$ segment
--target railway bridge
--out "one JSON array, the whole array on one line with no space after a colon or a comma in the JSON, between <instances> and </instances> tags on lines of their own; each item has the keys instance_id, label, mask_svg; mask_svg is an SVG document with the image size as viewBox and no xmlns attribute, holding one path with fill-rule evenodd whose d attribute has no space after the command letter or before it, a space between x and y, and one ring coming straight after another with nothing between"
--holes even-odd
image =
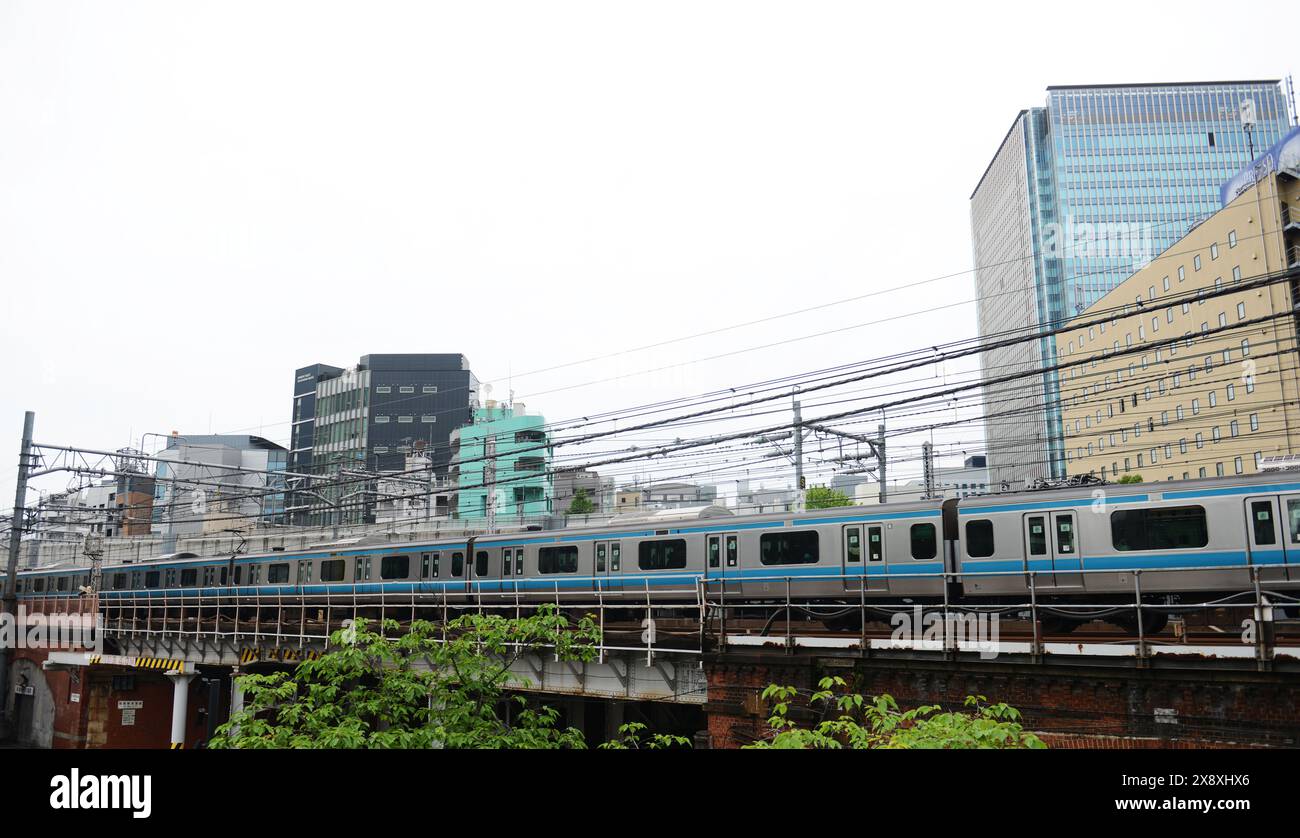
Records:
<instances>
[{"instance_id":1,"label":"railway bridge","mask_svg":"<svg viewBox=\"0 0 1300 838\"><path fill-rule=\"evenodd\" d=\"M787 578L763 601L738 600L723 586L699 580L668 607L655 598L556 590L554 600L567 614L592 614L603 631L596 657L585 664L560 660L547 649L528 649L514 664L514 688L537 694L595 742L611 738L623 720L645 720L653 730L692 736L698 747L740 747L765 734L768 712L760 693L772 682L810 689L825 674L840 674L860 693L893 695L903 707L927 704L959 705L968 694L1006 702L1024 712L1026 725L1057 747L1130 747L1295 746L1300 737L1300 620L1290 619L1259 584L1235 597L1155 607L1138 595L1132 603L1049 605L1034 600L981 607L900 599L825 604L806 601ZM237 675L290 667L328 651L329 635L356 617L444 623L472 609L519 615L532 607L515 592L453 597L440 593L340 591L302 596L232 589L218 594L184 590L23 599L22 631L56 622L97 629L99 647L24 648L16 651L9 708L19 740L47 747L200 747L242 702ZM1145 612L1158 609L1169 622L1154 632ZM1062 611L1081 625L1066 631Z\"/></svg>"}]
</instances>

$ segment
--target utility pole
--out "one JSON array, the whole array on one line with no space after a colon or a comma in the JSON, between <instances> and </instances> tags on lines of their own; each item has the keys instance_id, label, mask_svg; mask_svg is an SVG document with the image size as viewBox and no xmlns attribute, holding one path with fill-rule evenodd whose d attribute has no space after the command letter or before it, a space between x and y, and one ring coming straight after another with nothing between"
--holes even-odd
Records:
<instances>
[{"instance_id":1,"label":"utility pole","mask_svg":"<svg viewBox=\"0 0 1300 838\"><path fill-rule=\"evenodd\" d=\"M800 512L805 508L805 478L803 472L803 430L800 401L795 400L793 404L793 457L794 461L797 493L797 507Z\"/></svg>"},{"instance_id":2,"label":"utility pole","mask_svg":"<svg viewBox=\"0 0 1300 838\"><path fill-rule=\"evenodd\" d=\"M9 536L9 550L2 596L2 612L6 620L11 620L16 630L16 589L18 562L25 515L25 496L29 473L31 469L30 456L34 424L34 412L28 410L25 415L13 514ZM8 678L10 659L10 651L7 645L0 643L0 702L6 702L8 695ZM4 718L0 720L0 737L8 736L9 720L6 713ZM0 708L4 707L5 703L0 703Z\"/></svg>"},{"instance_id":3,"label":"utility pole","mask_svg":"<svg viewBox=\"0 0 1300 838\"><path fill-rule=\"evenodd\" d=\"M925 441L922 446L923 470L924 492L925 492L924 499L929 500L935 497L934 475L933 458L933 450L932 443Z\"/></svg>"},{"instance_id":4,"label":"utility pole","mask_svg":"<svg viewBox=\"0 0 1300 838\"><path fill-rule=\"evenodd\" d=\"M879 479L879 503L886 504L888 495L887 488L885 436L885 426L883 422L878 425L878 436L875 448L877 459L877 468Z\"/></svg>"}]
</instances>

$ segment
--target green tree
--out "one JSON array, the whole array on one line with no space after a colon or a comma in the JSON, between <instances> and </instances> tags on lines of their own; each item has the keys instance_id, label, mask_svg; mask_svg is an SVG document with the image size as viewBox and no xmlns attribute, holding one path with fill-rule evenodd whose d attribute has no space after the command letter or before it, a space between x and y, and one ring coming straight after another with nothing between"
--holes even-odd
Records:
<instances>
[{"instance_id":1,"label":"green tree","mask_svg":"<svg viewBox=\"0 0 1300 838\"><path fill-rule=\"evenodd\" d=\"M566 513L568 515L585 515L590 514L595 511L596 507L585 488L579 488L575 493Z\"/></svg>"},{"instance_id":2,"label":"green tree","mask_svg":"<svg viewBox=\"0 0 1300 838\"><path fill-rule=\"evenodd\" d=\"M1122 484L1128 484L1143 483L1143 477L1139 474L1126 474L1118 479L1117 483Z\"/></svg>"},{"instance_id":3,"label":"green tree","mask_svg":"<svg viewBox=\"0 0 1300 838\"><path fill-rule=\"evenodd\" d=\"M854 505L853 499L844 493L822 486L812 486L806 490L805 501L805 508L810 510L849 506Z\"/></svg>"},{"instance_id":4,"label":"green tree","mask_svg":"<svg viewBox=\"0 0 1300 838\"><path fill-rule=\"evenodd\" d=\"M1020 712L1004 704L989 705L983 696L967 696L964 711L944 712L935 704L902 711L891 696L885 695L869 699L846 691L844 678L836 676L821 679L818 690L810 693L803 705L814 718L803 726L791 718L790 710L800 697L800 691L790 686L770 685L763 693L763 699L774 703L767 737L747 747L763 749L982 749L1038 749L1047 747L1037 736L1023 731Z\"/></svg>"},{"instance_id":5,"label":"green tree","mask_svg":"<svg viewBox=\"0 0 1300 838\"><path fill-rule=\"evenodd\" d=\"M522 696L507 696L513 662L528 651L544 648L566 662L594 659L601 632L589 617L572 626L555 605L544 605L535 615L516 619L493 614L467 614L447 622L444 642L442 625L416 620L399 636L396 620L384 620L375 632L364 619L331 635L331 650L316 660L300 663L294 671L240 677L246 698L245 708L220 727L210 744L213 748L577 748L585 746L580 730L557 728L558 712L552 708L531 706ZM501 711L517 704L507 723Z\"/></svg>"},{"instance_id":6,"label":"green tree","mask_svg":"<svg viewBox=\"0 0 1300 838\"><path fill-rule=\"evenodd\" d=\"M599 745L600 749L619 750L628 750L645 749L652 750L667 749L677 747L691 747L691 742L687 737L663 734L652 734L648 736L642 736L647 726L642 723L634 722L621 725L618 729L619 737Z\"/></svg>"}]
</instances>

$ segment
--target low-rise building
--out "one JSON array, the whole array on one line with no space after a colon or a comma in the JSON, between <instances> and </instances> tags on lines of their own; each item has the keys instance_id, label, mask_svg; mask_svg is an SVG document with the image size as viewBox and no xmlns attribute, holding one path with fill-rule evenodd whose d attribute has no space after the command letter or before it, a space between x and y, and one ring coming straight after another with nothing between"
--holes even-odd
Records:
<instances>
[{"instance_id":1,"label":"low-rise building","mask_svg":"<svg viewBox=\"0 0 1300 838\"><path fill-rule=\"evenodd\" d=\"M550 500L553 494L550 467L551 458L545 420L541 415L527 413L523 404L503 405L489 399L483 408L475 408L473 424L454 430L451 435L452 457L451 477L457 488L457 517L464 519L499 521L506 519L542 518L552 512Z\"/></svg>"}]
</instances>

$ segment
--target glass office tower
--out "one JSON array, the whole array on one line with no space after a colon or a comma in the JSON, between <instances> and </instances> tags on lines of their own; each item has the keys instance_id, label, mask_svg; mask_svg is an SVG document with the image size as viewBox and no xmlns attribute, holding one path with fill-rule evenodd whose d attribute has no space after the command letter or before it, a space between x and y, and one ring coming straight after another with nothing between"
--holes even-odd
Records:
<instances>
[{"instance_id":1,"label":"glass office tower","mask_svg":"<svg viewBox=\"0 0 1300 838\"><path fill-rule=\"evenodd\" d=\"M1246 98L1255 101L1258 123L1252 135L1256 152L1276 142L1289 128L1286 100L1276 80L1257 81L1049 87L1046 106L1020 112L970 199L981 338L1032 333L1077 315L1219 208L1219 187L1251 159L1247 136L1240 123L1240 105ZM1043 339L987 352L983 356L989 465L994 487L1023 488L1036 478L1065 475L1056 374L1000 382L996 379L1048 366L1055 361L1054 341Z\"/></svg>"}]
</instances>

